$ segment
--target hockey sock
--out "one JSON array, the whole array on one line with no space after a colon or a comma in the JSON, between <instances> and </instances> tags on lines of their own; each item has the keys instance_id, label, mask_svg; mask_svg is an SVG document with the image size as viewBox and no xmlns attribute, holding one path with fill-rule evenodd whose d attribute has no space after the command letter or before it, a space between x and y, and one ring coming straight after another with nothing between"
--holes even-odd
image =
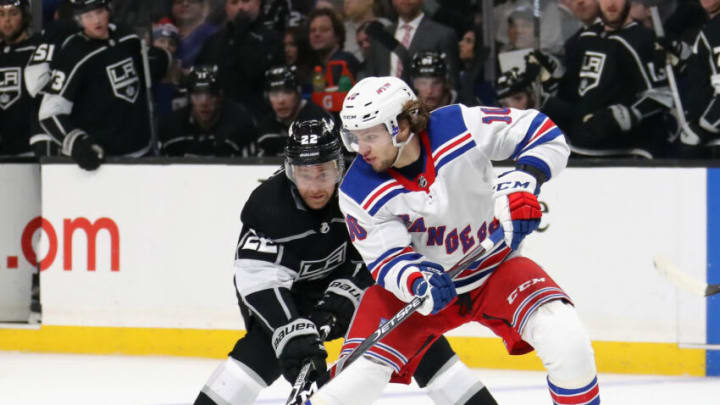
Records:
<instances>
[{"instance_id":1,"label":"hockey sock","mask_svg":"<svg viewBox=\"0 0 720 405\"><path fill-rule=\"evenodd\" d=\"M574 307L559 300L555 300L542 305L534 311L522 332L522 339L531 344L542 361L548 373L547 377L551 395L555 404L585 404L596 405L600 403L596 369L593 350L588 336L576 313Z\"/></svg>"},{"instance_id":2,"label":"hockey sock","mask_svg":"<svg viewBox=\"0 0 720 405\"><path fill-rule=\"evenodd\" d=\"M202 390L194 404L197 405L222 405L226 404L243 405L252 405L261 390L267 386L263 380L253 371L246 365L232 358L228 358L215 370Z\"/></svg>"},{"instance_id":3,"label":"hockey sock","mask_svg":"<svg viewBox=\"0 0 720 405\"><path fill-rule=\"evenodd\" d=\"M426 388L428 395L436 405L452 405L456 404L477 405L496 405L495 401L487 389L477 376L454 355L430 381Z\"/></svg>"}]
</instances>

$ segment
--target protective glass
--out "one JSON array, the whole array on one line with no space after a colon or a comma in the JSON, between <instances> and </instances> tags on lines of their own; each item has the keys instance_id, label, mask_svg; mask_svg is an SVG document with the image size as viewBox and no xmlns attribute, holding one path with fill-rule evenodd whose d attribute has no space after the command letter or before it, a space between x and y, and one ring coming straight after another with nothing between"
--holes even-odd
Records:
<instances>
[{"instance_id":1,"label":"protective glass","mask_svg":"<svg viewBox=\"0 0 720 405\"><path fill-rule=\"evenodd\" d=\"M348 151L358 153L360 149L361 144L370 146L370 147L382 145L391 141L390 136L384 125L380 124L370 128L362 130L356 130L352 131L345 128L341 129L341 137L344 144Z\"/></svg>"}]
</instances>

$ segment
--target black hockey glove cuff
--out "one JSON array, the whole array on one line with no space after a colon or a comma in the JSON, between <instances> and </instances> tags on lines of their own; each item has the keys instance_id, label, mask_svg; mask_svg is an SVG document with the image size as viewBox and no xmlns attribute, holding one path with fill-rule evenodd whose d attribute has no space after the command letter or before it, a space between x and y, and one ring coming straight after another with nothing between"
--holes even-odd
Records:
<instances>
[{"instance_id":1,"label":"black hockey glove cuff","mask_svg":"<svg viewBox=\"0 0 720 405\"><path fill-rule=\"evenodd\" d=\"M99 145L87 134L81 130L73 130L64 138L62 148L64 154L68 155L83 169L91 171L97 169L100 165L104 158L104 149Z\"/></svg>"},{"instance_id":2,"label":"black hockey glove cuff","mask_svg":"<svg viewBox=\"0 0 720 405\"><path fill-rule=\"evenodd\" d=\"M327 353L323 344L320 340L315 324L307 319L299 318L275 330L272 337L272 343L283 375L292 385L303 365L309 362L313 362L314 368L321 371L327 370L325 361Z\"/></svg>"},{"instance_id":3,"label":"black hockey glove cuff","mask_svg":"<svg viewBox=\"0 0 720 405\"><path fill-rule=\"evenodd\" d=\"M620 133L630 131L640 121L635 113L629 108L620 104L616 104L583 118L584 124L591 135L597 138L605 138L614 136Z\"/></svg>"},{"instance_id":4,"label":"black hockey glove cuff","mask_svg":"<svg viewBox=\"0 0 720 405\"><path fill-rule=\"evenodd\" d=\"M344 336L349 326L353 316L359 304L364 290L355 285L350 279L339 279L331 282L322 298L315 306L308 317L319 327L326 325L332 325L326 340L333 340Z\"/></svg>"}]
</instances>

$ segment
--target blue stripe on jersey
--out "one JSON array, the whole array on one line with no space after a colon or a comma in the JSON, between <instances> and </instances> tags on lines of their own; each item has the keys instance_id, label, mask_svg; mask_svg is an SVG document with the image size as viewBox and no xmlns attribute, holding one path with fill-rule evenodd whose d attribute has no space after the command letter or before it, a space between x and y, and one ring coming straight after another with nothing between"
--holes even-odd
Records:
<instances>
[{"instance_id":1,"label":"blue stripe on jersey","mask_svg":"<svg viewBox=\"0 0 720 405\"><path fill-rule=\"evenodd\" d=\"M532 121L529 127L523 140L519 143L511 156L511 160L515 160L519 153L524 148L543 122L547 117L544 113L538 113Z\"/></svg>"},{"instance_id":2,"label":"blue stripe on jersey","mask_svg":"<svg viewBox=\"0 0 720 405\"><path fill-rule=\"evenodd\" d=\"M462 146L454 151L444 156L436 165L436 171L439 171L440 168L462 154L476 146L475 141L471 141L466 144Z\"/></svg>"},{"instance_id":3,"label":"blue stripe on jersey","mask_svg":"<svg viewBox=\"0 0 720 405\"><path fill-rule=\"evenodd\" d=\"M375 200L368 212L371 216L375 214L383 205L398 194L403 193L407 193L411 191L404 188L397 188L385 194L382 198Z\"/></svg>"},{"instance_id":4,"label":"blue stripe on jersey","mask_svg":"<svg viewBox=\"0 0 720 405\"><path fill-rule=\"evenodd\" d=\"M456 288L460 288L471 284L475 282L492 273L498 268L497 264L490 269L483 270L475 274L463 279L454 282Z\"/></svg>"},{"instance_id":5,"label":"blue stripe on jersey","mask_svg":"<svg viewBox=\"0 0 720 405\"><path fill-rule=\"evenodd\" d=\"M559 136L563 134L562 130L556 127L555 129L549 131L542 135L539 139L535 141L527 148L522 150L521 154L533 149L534 148L543 144L551 141Z\"/></svg>"},{"instance_id":6,"label":"blue stripe on jersey","mask_svg":"<svg viewBox=\"0 0 720 405\"><path fill-rule=\"evenodd\" d=\"M544 173L546 177L546 181L551 179L551 171L547 163L541 159L534 156L523 156L516 162L519 164L524 164L535 167L540 170Z\"/></svg>"},{"instance_id":7,"label":"blue stripe on jersey","mask_svg":"<svg viewBox=\"0 0 720 405\"><path fill-rule=\"evenodd\" d=\"M371 263L367 266L368 270L372 272L373 271L375 266L376 266L380 263L386 258L394 253L403 249L405 248L397 247L396 248L392 248L383 253L380 257Z\"/></svg>"},{"instance_id":8,"label":"blue stripe on jersey","mask_svg":"<svg viewBox=\"0 0 720 405\"><path fill-rule=\"evenodd\" d=\"M357 204L361 205L365 198L369 195L379 186L383 183L392 179L390 175L386 173L378 173L358 155L354 160L347 172L340 186L340 190L354 200Z\"/></svg>"},{"instance_id":9,"label":"blue stripe on jersey","mask_svg":"<svg viewBox=\"0 0 720 405\"><path fill-rule=\"evenodd\" d=\"M378 284L384 287L385 285L384 279L390 269L396 264L400 261L411 261L420 259L423 255L413 252L400 255L394 258L384 265L381 269L378 275L376 280Z\"/></svg>"},{"instance_id":10,"label":"blue stripe on jersey","mask_svg":"<svg viewBox=\"0 0 720 405\"><path fill-rule=\"evenodd\" d=\"M430 138L431 151L434 152L442 145L459 135L467 133L468 130L462 115L462 110L458 104L451 105L439 108L431 112L427 131L431 134Z\"/></svg>"}]
</instances>

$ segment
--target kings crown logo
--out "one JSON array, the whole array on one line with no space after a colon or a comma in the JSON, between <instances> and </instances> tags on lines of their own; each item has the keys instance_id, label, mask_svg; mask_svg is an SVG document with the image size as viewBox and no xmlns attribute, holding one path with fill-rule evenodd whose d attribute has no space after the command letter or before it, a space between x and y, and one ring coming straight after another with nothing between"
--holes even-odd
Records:
<instances>
[{"instance_id":1,"label":"kings crown logo","mask_svg":"<svg viewBox=\"0 0 720 405\"><path fill-rule=\"evenodd\" d=\"M19 67L13 67L9 68L0 68L0 109L6 110L16 102L20 98L22 94L21 75L21 71Z\"/></svg>"}]
</instances>

